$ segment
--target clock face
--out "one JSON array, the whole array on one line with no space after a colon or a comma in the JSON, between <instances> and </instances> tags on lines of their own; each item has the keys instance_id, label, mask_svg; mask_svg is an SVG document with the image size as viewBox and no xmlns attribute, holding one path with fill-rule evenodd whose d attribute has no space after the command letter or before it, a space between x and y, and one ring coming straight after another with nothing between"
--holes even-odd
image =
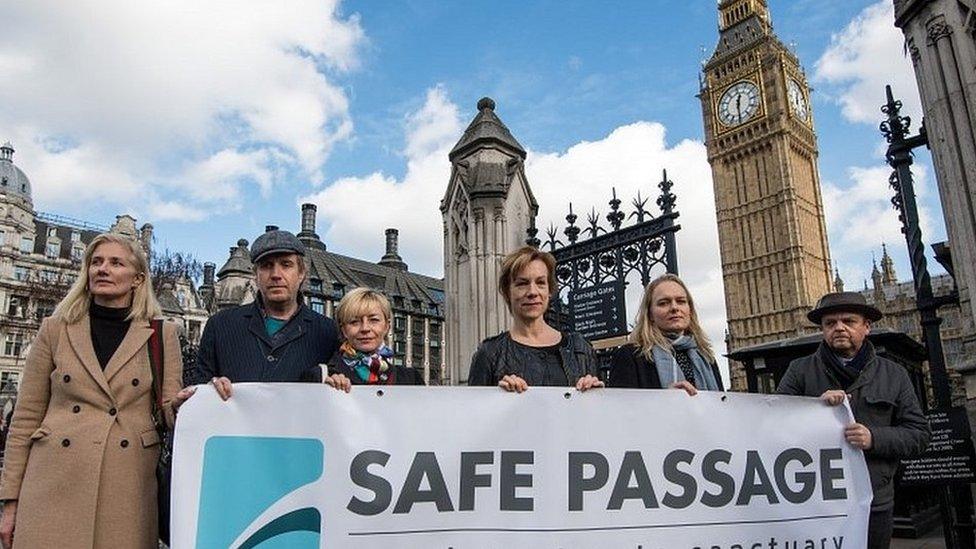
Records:
<instances>
[{"instance_id":1,"label":"clock face","mask_svg":"<svg viewBox=\"0 0 976 549\"><path fill-rule=\"evenodd\" d=\"M805 96L799 83L793 79L788 79L787 92L789 103L794 114L801 120L806 121L809 119L809 110Z\"/></svg>"},{"instance_id":2,"label":"clock face","mask_svg":"<svg viewBox=\"0 0 976 549\"><path fill-rule=\"evenodd\" d=\"M725 126L735 126L746 122L755 115L759 107L759 90L755 84L747 81L742 81L731 86L720 98L718 112L719 119Z\"/></svg>"}]
</instances>

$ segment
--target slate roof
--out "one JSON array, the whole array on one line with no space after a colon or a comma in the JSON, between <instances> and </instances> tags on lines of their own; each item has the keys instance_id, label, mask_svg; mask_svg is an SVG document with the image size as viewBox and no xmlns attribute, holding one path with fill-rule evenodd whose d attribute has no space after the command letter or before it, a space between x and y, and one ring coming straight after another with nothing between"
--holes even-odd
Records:
<instances>
[{"instance_id":1,"label":"slate roof","mask_svg":"<svg viewBox=\"0 0 976 549\"><path fill-rule=\"evenodd\" d=\"M310 265L309 277L321 279L324 293L330 292L337 281L346 290L361 286L369 287L381 291L390 298L403 297L405 306L411 306L416 299L423 309L434 303L441 311L438 316L443 316L444 292L444 280L406 271L331 252L318 247L309 247L307 254Z\"/></svg>"},{"instance_id":2,"label":"slate roof","mask_svg":"<svg viewBox=\"0 0 976 549\"><path fill-rule=\"evenodd\" d=\"M79 224L72 223L66 218L60 218L60 222L52 221L57 217L46 214L38 214L35 218L35 236L33 248L33 253L46 256L46 246L48 242L48 236L49 228L55 228L55 233L60 241L58 258L71 260L74 243L71 238L73 233L79 233L80 241L86 246L98 235L107 230L103 229L99 230L84 227Z\"/></svg>"}]
</instances>

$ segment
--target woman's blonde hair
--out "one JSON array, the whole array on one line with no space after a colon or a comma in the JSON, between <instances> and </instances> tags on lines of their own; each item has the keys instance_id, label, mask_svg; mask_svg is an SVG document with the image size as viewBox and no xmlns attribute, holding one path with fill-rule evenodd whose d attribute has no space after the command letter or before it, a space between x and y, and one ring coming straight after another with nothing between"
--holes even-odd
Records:
<instances>
[{"instance_id":1,"label":"woman's blonde hair","mask_svg":"<svg viewBox=\"0 0 976 549\"><path fill-rule=\"evenodd\" d=\"M127 320L149 321L163 314L155 296L152 286L148 260L140 243L132 239L113 233L104 233L95 237L87 247L78 277L63 300L58 305L54 313L67 323L71 324L79 321L89 312L89 305L92 297L89 290L89 271L93 255L98 246L104 243L116 243L128 250L133 258L133 266L138 276L142 277L142 282L134 288L132 302Z\"/></svg>"},{"instance_id":2,"label":"woman's blonde hair","mask_svg":"<svg viewBox=\"0 0 976 549\"><path fill-rule=\"evenodd\" d=\"M690 313L690 323L687 331L694 337L701 355L709 362L713 362L715 358L710 341L700 325L692 296L684 282L676 275L668 273L653 280L646 288L642 298L635 327L629 337L630 341L638 346L644 356L650 360L654 359L651 351L656 344L673 354L674 350L670 339L655 325L651 311L653 304L653 294L656 288L665 282L672 282L678 284L684 291L687 297Z\"/></svg>"},{"instance_id":3,"label":"woman's blonde hair","mask_svg":"<svg viewBox=\"0 0 976 549\"><path fill-rule=\"evenodd\" d=\"M389 324L392 319L392 310L389 300L381 293L366 287L358 287L345 294L336 308L334 317L340 327L349 322L367 315L374 307L379 308Z\"/></svg>"},{"instance_id":4,"label":"woman's blonde hair","mask_svg":"<svg viewBox=\"0 0 976 549\"><path fill-rule=\"evenodd\" d=\"M557 283L555 277L556 260L552 254L529 246L523 246L506 256L502 262L498 283L498 291L504 297L506 304L510 309L510 287L514 278L533 261L540 260L545 264L547 271L547 280L550 298L557 290Z\"/></svg>"}]
</instances>

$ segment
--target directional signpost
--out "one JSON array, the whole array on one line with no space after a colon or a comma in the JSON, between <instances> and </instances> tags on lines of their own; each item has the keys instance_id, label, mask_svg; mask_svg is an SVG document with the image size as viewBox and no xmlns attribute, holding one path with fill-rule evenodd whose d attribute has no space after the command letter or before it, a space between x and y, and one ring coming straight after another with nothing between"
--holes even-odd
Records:
<instances>
[{"instance_id":1,"label":"directional signpost","mask_svg":"<svg viewBox=\"0 0 976 549\"><path fill-rule=\"evenodd\" d=\"M623 283L616 281L612 281L575 291L569 294L570 311L573 321L574 330L584 336L587 340L591 341L624 335L628 333L626 318Z\"/></svg>"}]
</instances>

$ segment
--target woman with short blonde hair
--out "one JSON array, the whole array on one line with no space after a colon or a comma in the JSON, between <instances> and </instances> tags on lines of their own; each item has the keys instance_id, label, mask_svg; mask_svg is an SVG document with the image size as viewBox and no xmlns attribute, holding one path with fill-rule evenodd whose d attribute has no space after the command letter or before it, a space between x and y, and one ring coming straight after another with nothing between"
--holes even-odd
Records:
<instances>
[{"instance_id":1,"label":"woman with short blonde hair","mask_svg":"<svg viewBox=\"0 0 976 549\"><path fill-rule=\"evenodd\" d=\"M388 299L381 293L370 288L360 287L352 290L343 297L336 309L334 317L337 322L342 340L339 351L329 364L329 375L346 377L355 385L424 385L423 375L420 370L396 364L393 351L385 344L392 322L392 310Z\"/></svg>"},{"instance_id":2,"label":"woman with short blonde hair","mask_svg":"<svg viewBox=\"0 0 976 549\"><path fill-rule=\"evenodd\" d=\"M694 395L698 390L724 390L710 341L700 325L693 299L686 285L678 276L668 273L652 281L646 288L642 299L635 326L629 337L630 343L617 349L612 358L609 383L613 387L646 388L681 388Z\"/></svg>"},{"instance_id":3,"label":"woman with short blonde hair","mask_svg":"<svg viewBox=\"0 0 976 549\"><path fill-rule=\"evenodd\" d=\"M140 244L117 234L101 234L88 245L77 280L50 318L44 320L29 352L7 440L4 467L0 484L0 499L5 500L0 527L0 541L8 548L16 537L16 547L157 548L158 529L156 468L160 452L160 422L172 426L177 408L192 394L192 389L181 390L181 352L175 324L153 321L161 312L152 290L149 264ZM151 341L159 341L163 359L155 364L150 357ZM161 372L161 379L154 383L155 372Z\"/></svg>"}]
</instances>

